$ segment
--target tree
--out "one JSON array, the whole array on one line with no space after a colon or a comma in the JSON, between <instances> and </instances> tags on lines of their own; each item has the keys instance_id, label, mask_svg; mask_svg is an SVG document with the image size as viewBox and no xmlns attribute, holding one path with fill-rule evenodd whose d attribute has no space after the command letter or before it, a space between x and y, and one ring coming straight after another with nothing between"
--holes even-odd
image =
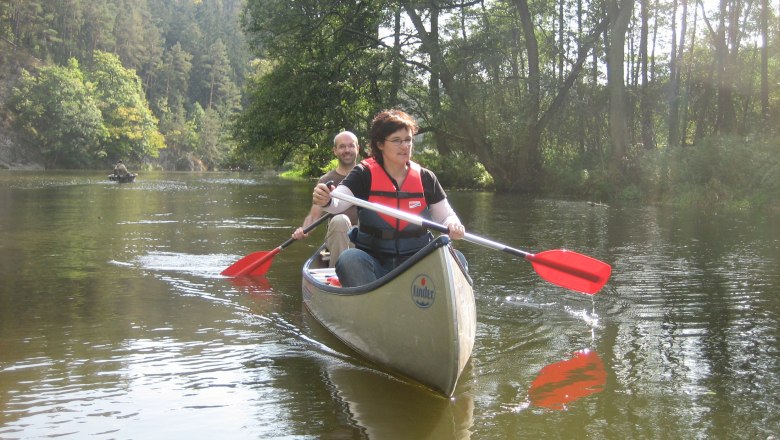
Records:
<instances>
[{"instance_id":1,"label":"tree","mask_svg":"<svg viewBox=\"0 0 780 440\"><path fill-rule=\"evenodd\" d=\"M543 171L543 150L542 135L547 128L562 112L569 93L581 71L587 56L594 48L597 35L605 28L606 21L595 22L591 34L583 38L564 70L565 74L556 90L546 78L556 64L546 63L537 36L538 32L533 18L534 14L526 0L514 0L509 4L498 2L493 8L481 11L480 20L492 26L487 30L471 29L471 40L454 38L448 45L434 44L423 19L425 15L407 3L405 10L421 42L420 49L431 61L427 71L437 71L449 101L441 120L450 122L435 129L444 132L453 149L464 151L477 157L494 179L497 189L534 193L538 191Z\"/></svg>"},{"instance_id":2,"label":"tree","mask_svg":"<svg viewBox=\"0 0 780 440\"><path fill-rule=\"evenodd\" d=\"M761 113L762 119L764 123L768 123L769 113L769 81L768 74L770 38L769 33L769 28L768 24L771 13L770 5L768 0L761 0L760 27L762 40L761 55L761 67L760 74L761 82L760 91Z\"/></svg>"},{"instance_id":3,"label":"tree","mask_svg":"<svg viewBox=\"0 0 780 440\"><path fill-rule=\"evenodd\" d=\"M36 62L62 65L74 57L86 70L93 66L93 55L99 51L116 54L126 69L134 70L141 79L144 92L158 118L182 107L185 115L192 113L197 102L207 107L211 99L211 106L219 111L223 139L228 130L226 122L241 106L241 89L249 67L248 58L239 18L244 0L104 0L96 1L74 0L0 0L0 37L4 40L0 58L0 75L11 75L15 69L4 69L32 56L38 58ZM14 79L3 77L0 82Z\"/></svg>"},{"instance_id":4,"label":"tree","mask_svg":"<svg viewBox=\"0 0 780 440\"><path fill-rule=\"evenodd\" d=\"M80 33L82 40L80 46L85 61L91 61L93 53L98 50L109 51L113 50L115 46L115 40L113 35L113 31L117 15L115 5L109 2L97 1L88 1L83 4L84 25Z\"/></svg>"},{"instance_id":5,"label":"tree","mask_svg":"<svg viewBox=\"0 0 780 440\"><path fill-rule=\"evenodd\" d=\"M609 122L610 136L612 143L611 165L617 174L622 174L624 167L628 142L627 109L625 98L624 67L624 55L626 33L633 10L633 0L608 0L608 14L610 25L607 52L607 76L609 95Z\"/></svg>"},{"instance_id":6,"label":"tree","mask_svg":"<svg viewBox=\"0 0 780 440\"><path fill-rule=\"evenodd\" d=\"M192 66L192 55L183 49L181 44L177 42L164 54L162 63L155 74L154 90L149 93L153 102L162 104L156 104L158 112L162 112L164 108L175 108L179 106L183 106L187 99L189 84L190 73Z\"/></svg>"},{"instance_id":7,"label":"tree","mask_svg":"<svg viewBox=\"0 0 780 440\"><path fill-rule=\"evenodd\" d=\"M23 70L18 87L14 89L10 104L17 116L16 125L29 136L32 148L40 148L46 168L78 168L91 166L102 151L102 142L108 137L108 132L104 125L92 85L86 82L76 59L71 59L66 67L53 66L42 68L37 76Z\"/></svg>"},{"instance_id":8,"label":"tree","mask_svg":"<svg viewBox=\"0 0 780 440\"><path fill-rule=\"evenodd\" d=\"M682 0L682 11L681 15L682 19L679 43L678 47L676 38L676 21L673 22L672 43L672 51L670 55L670 74L669 97L668 108L669 106L668 129L669 129L668 142L669 146L674 147L680 145L680 122L679 118L680 108L680 84L681 72L685 43L687 24L687 0ZM676 16L677 5L677 1L675 0L673 10Z\"/></svg>"},{"instance_id":9,"label":"tree","mask_svg":"<svg viewBox=\"0 0 780 440\"><path fill-rule=\"evenodd\" d=\"M391 83L388 78L389 57L380 51L377 34L384 12L380 3L337 1L328 3L312 2L289 3L283 0L248 1L245 15L247 32L264 37L262 47L257 47L258 53L263 59L256 64L256 70L247 87L247 93L251 98L248 106L236 123L234 134L239 145L239 153L250 151L267 158L271 156L277 166L299 153L312 158L311 173L320 174L319 168L330 156L329 150L332 138L339 130L367 131L367 124L379 108L388 105L386 95Z\"/></svg>"},{"instance_id":10,"label":"tree","mask_svg":"<svg viewBox=\"0 0 780 440\"><path fill-rule=\"evenodd\" d=\"M651 88L649 70L650 69L649 62L648 48L649 44L649 0L641 0L640 5L641 25L640 48L640 66L642 83L640 92L641 96L640 107L641 105L641 138L644 149L656 149L653 122L653 107L654 100L651 94Z\"/></svg>"},{"instance_id":11,"label":"tree","mask_svg":"<svg viewBox=\"0 0 780 440\"><path fill-rule=\"evenodd\" d=\"M197 108L198 112L196 119L196 128L198 132L198 147L196 151L205 163L212 169L221 164L224 158L224 152L222 146L229 141L223 139L222 122L220 116L216 110L210 109L202 110L198 104Z\"/></svg>"},{"instance_id":12,"label":"tree","mask_svg":"<svg viewBox=\"0 0 780 440\"><path fill-rule=\"evenodd\" d=\"M230 101L235 102L236 92L235 86L229 77L230 69L229 60L227 54L227 49L223 42L219 39L211 47L201 65L205 68L206 77L203 86L207 93L206 108L208 109L230 103Z\"/></svg>"},{"instance_id":13,"label":"tree","mask_svg":"<svg viewBox=\"0 0 780 440\"><path fill-rule=\"evenodd\" d=\"M129 158L137 160L157 156L158 150L165 147L163 138L157 128L157 120L149 109L142 87L140 79L135 72L124 67L116 55L97 51L91 68L88 73L88 79L95 84L95 94L109 135L105 145L104 153L111 161L122 158Z\"/></svg>"}]
</instances>

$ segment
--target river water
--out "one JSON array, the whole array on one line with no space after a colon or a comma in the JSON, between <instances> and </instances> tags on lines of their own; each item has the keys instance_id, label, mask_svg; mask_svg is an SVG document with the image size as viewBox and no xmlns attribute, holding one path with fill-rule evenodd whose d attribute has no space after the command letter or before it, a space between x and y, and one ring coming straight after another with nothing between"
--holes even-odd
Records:
<instances>
[{"instance_id":1,"label":"river water","mask_svg":"<svg viewBox=\"0 0 780 440\"><path fill-rule=\"evenodd\" d=\"M450 192L451 201L470 232L529 252L568 248L613 264L613 279L595 297L571 292L542 281L526 261L470 243L455 243L470 262L478 310L477 340L471 359L453 397L449 400L376 370L324 332L301 305L300 266L323 238L324 227L275 256L267 277L237 284L218 273L248 252L273 249L285 241L307 213L311 184L255 174L223 173L149 173L130 184L110 183L102 172L0 172L0 439L50 438L141 439L159 438L414 439L664 438L685 439L736 438L775 439L780 428L780 214L714 213L667 207L616 207L561 200L534 200L477 192Z\"/></svg>"}]
</instances>

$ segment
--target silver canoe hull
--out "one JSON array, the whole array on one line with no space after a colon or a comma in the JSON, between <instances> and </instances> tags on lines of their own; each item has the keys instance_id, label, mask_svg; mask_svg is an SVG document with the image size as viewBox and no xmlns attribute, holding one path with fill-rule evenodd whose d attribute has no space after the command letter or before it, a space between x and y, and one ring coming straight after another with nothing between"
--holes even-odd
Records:
<instances>
[{"instance_id":1,"label":"silver canoe hull","mask_svg":"<svg viewBox=\"0 0 780 440\"><path fill-rule=\"evenodd\" d=\"M473 349L476 329L476 310L471 279L458 261L446 236L441 236L420 252L388 275L367 286L352 288L337 287L329 283L334 272L321 259L319 250L303 267L303 298L305 306L318 321L339 339L369 360L390 371L418 382L446 396L451 396Z\"/></svg>"}]
</instances>

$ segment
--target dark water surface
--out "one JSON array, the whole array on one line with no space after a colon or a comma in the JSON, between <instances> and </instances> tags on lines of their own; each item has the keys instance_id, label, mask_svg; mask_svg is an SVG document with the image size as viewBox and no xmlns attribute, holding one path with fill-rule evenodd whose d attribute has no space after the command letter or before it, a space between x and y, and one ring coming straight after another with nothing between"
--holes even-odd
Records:
<instances>
[{"instance_id":1,"label":"dark water surface","mask_svg":"<svg viewBox=\"0 0 780 440\"><path fill-rule=\"evenodd\" d=\"M452 191L450 199L470 232L528 251L569 248L613 264L613 278L603 291L592 297L563 290L541 280L526 261L466 242L456 243L470 261L478 309L477 339L473 355L453 398L448 400L377 371L326 334L301 307L299 267L323 238L324 227L276 256L266 279L238 286L218 273L243 255L259 250L271 250L285 241L307 213L311 185L252 174L142 174L135 183L121 185L105 180L105 173L0 172L0 438L364 439L717 438L777 439L780 426L780 217L763 214L718 214L663 207L607 207L578 202L521 199L503 195Z\"/></svg>"}]
</instances>

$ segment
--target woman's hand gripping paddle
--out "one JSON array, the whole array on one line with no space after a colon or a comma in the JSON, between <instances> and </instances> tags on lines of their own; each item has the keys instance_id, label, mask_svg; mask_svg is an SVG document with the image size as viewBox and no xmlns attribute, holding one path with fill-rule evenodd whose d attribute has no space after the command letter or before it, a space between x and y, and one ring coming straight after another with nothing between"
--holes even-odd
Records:
<instances>
[{"instance_id":1,"label":"woman's hand gripping paddle","mask_svg":"<svg viewBox=\"0 0 780 440\"><path fill-rule=\"evenodd\" d=\"M598 260L569 250L550 250L535 254L510 247L466 232L464 239L471 242L524 258L530 262L538 275L549 282L568 289L592 295L598 292L606 284L611 274L611 265ZM331 192L331 197L368 209L446 234L449 232L446 226L425 219L396 209L359 199L343 193Z\"/></svg>"},{"instance_id":2,"label":"woman's hand gripping paddle","mask_svg":"<svg viewBox=\"0 0 780 440\"><path fill-rule=\"evenodd\" d=\"M259 276L265 275L269 269L273 260L273 257L291 244L297 240L290 238L282 244L271 251L260 251L254 252L240 259L227 268L222 271L220 275L229 276L242 276L246 275ZM325 214L305 228L303 232L306 234L310 232L323 222L330 218L331 214Z\"/></svg>"}]
</instances>

